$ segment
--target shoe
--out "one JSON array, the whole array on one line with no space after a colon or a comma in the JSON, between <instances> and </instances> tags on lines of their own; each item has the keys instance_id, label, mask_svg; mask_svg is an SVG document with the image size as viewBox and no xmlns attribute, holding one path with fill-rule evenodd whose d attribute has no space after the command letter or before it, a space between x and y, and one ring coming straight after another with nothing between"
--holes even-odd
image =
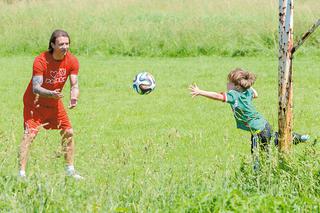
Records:
<instances>
[{"instance_id":1,"label":"shoe","mask_svg":"<svg viewBox=\"0 0 320 213\"><path fill-rule=\"evenodd\" d=\"M73 178L77 180L84 180L84 177L83 177L79 174L76 173L72 175Z\"/></svg>"},{"instance_id":2,"label":"shoe","mask_svg":"<svg viewBox=\"0 0 320 213\"><path fill-rule=\"evenodd\" d=\"M84 180L84 177L83 177L75 171L69 172L68 170L66 176L74 178L76 180Z\"/></svg>"},{"instance_id":3,"label":"shoe","mask_svg":"<svg viewBox=\"0 0 320 213\"><path fill-rule=\"evenodd\" d=\"M300 141L303 142L305 142L309 140L310 138L310 136L308 135L301 135Z\"/></svg>"},{"instance_id":4,"label":"shoe","mask_svg":"<svg viewBox=\"0 0 320 213\"><path fill-rule=\"evenodd\" d=\"M306 134L305 135L301 135L296 133L293 133L293 139L292 137L293 143L294 144L296 144L294 145L301 143L307 142L310 138L310 136Z\"/></svg>"}]
</instances>

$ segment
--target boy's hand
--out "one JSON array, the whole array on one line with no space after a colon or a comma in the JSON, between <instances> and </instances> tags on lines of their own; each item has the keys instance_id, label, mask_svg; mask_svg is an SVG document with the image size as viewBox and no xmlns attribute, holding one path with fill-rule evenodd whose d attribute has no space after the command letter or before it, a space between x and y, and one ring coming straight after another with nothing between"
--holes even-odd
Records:
<instances>
[{"instance_id":1,"label":"boy's hand","mask_svg":"<svg viewBox=\"0 0 320 213\"><path fill-rule=\"evenodd\" d=\"M192 96L192 98L198 96L200 94L200 90L201 91L195 83L191 84L189 87L190 93Z\"/></svg>"}]
</instances>

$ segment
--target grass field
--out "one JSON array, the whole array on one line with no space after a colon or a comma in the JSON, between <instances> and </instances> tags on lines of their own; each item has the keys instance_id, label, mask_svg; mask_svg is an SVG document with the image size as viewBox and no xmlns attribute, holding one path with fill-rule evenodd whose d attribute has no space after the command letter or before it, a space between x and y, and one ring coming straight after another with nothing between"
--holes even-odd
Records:
<instances>
[{"instance_id":1,"label":"grass field","mask_svg":"<svg viewBox=\"0 0 320 213\"><path fill-rule=\"evenodd\" d=\"M194 99L189 95L188 86L195 81L200 88L216 91L225 91L227 75L232 68L239 67L253 71L258 77L254 86L260 97L255 100L255 106L268 120L273 127L277 128L278 81L277 60L278 1L242 0L94 0L90 1L80 0L0 0L0 92L1 98L0 109L0 212L320 212L320 147L318 143L320 116L318 101L320 95L319 84L320 31L315 32L297 53L294 60L294 131L312 135L309 143L294 146L290 155L283 159L274 147L271 151L271 158L261 155L261 169L259 173L253 173L250 150L250 135L235 128L235 123L230 107L226 104L199 97ZM27 170L28 180L18 180L18 151L23 132L23 109L22 96L31 77L33 58L46 49L50 34L57 28L63 28L71 34L71 49L79 58L81 67L79 78L81 95L77 109L67 111L75 129L76 149L75 167L86 179L80 183L65 177L63 159L58 157L60 150L59 134L55 131L41 131L32 146ZM295 0L295 40L319 17L320 0ZM132 79L139 71L148 70L156 77L156 90L145 96L139 95L132 90ZM64 102L68 103L69 89L68 83L64 91Z\"/></svg>"},{"instance_id":2,"label":"grass field","mask_svg":"<svg viewBox=\"0 0 320 213\"><path fill-rule=\"evenodd\" d=\"M33 145L27 171L29 177L27 181L17 181L17 153L22 133L22 95L30 78L33 57L4 57L0 59L1 67L0 72L2 77L0 91L2 97L0 117L0 179L0 210L5 211L29 212L58 211L74 212L79 211L97 212L114 211L118 212L165 211L268 211L319 210L319 147L311 143L295 146L293 150L292 159L285 168L277 166L278 158L276 154L259 175L252 174L249 135L236 129L231 110L226 104L212 101L202 98L192 99L187 92L188 85L193 82L208 90L224 91L228 71L234 67L239 66L255 71L258 77L255 87L260 92L260 98L255 101L258 109L276 128L277 106L277 64L275 58L248 58L204 57L173 59L165 58L109 57L94 56L79 58L81 65L80 81L81 97L78 108L69 112L76 134L76 167L87 179L83 182L75 182L64 177L63 160L55 157L59 147L58 131L42 131ZM318 135L319 112L315 98L319 96L318 83L312 79L319 78L317 57L311 58L297 58L295 62L295 130L313 135L312 142ZM149 69L157 80L157 90L146 96L140 96L131 89L132 77L139 71ZM64 91L68 101L68 86Z\"/></svg>"}]
</instances>

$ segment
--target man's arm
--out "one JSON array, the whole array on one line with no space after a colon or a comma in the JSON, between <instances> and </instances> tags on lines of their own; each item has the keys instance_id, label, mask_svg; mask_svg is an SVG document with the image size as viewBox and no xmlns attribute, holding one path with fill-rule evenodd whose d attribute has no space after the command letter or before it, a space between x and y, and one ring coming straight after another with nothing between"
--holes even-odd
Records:
<instances>
[{"instance_id":1,"label":"man's arm","mask_svg":"<svg viewBox=\"0 0 320 213\"><path fill-rule=\"evenodd\" d=\"M44 88L41 86L43 82L43 76L33 76L32 79L32 87L33 93L38 95L42 97L52 98L57 99L64 97L63 96L58 89L56 90L48 90Z\"/></svg>"},{"instance_id":2,"label":"man's arm","mask_svg":"<svg viewBox=\"0 0 320 213\"><path fill-rule=\"evenodd\" d=\"M74 108L77 104L77 102L79 95L79 89L78 80L78 76L76 75L71 74L70 77L70 85L71 83L70 92L70 102L69 107L70 109Z\"/></svg>"}]
</instances>

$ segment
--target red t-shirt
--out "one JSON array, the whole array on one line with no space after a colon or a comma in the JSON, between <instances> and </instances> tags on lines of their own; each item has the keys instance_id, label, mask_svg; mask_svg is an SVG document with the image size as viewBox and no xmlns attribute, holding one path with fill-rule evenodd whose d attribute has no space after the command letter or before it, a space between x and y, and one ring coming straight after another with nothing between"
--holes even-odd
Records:
<instances>
[{"instance_id":1,"label":"red t-shirt","mask_svg":"<svg viewBox=\"0 0 320 213\"><path fill-rule=\"evenodd\" d=\"M33 66L33 72L32 76L43 76L43 82L42 87L49 90L53 90L58 89L62 90L70 74L78 75L79 63L76 57L69 52L67 52L66 56L61 60L54 60L52 54L47 51L37 56L34 61ZM60 99L56 99L43 97L39 97L38 101L35 104L36 96L32 90L32 78L25 92L23 97L24 105L28 106L32 106L37 105L47 107L56 107Z\"/></svg>"}]
</instances>

